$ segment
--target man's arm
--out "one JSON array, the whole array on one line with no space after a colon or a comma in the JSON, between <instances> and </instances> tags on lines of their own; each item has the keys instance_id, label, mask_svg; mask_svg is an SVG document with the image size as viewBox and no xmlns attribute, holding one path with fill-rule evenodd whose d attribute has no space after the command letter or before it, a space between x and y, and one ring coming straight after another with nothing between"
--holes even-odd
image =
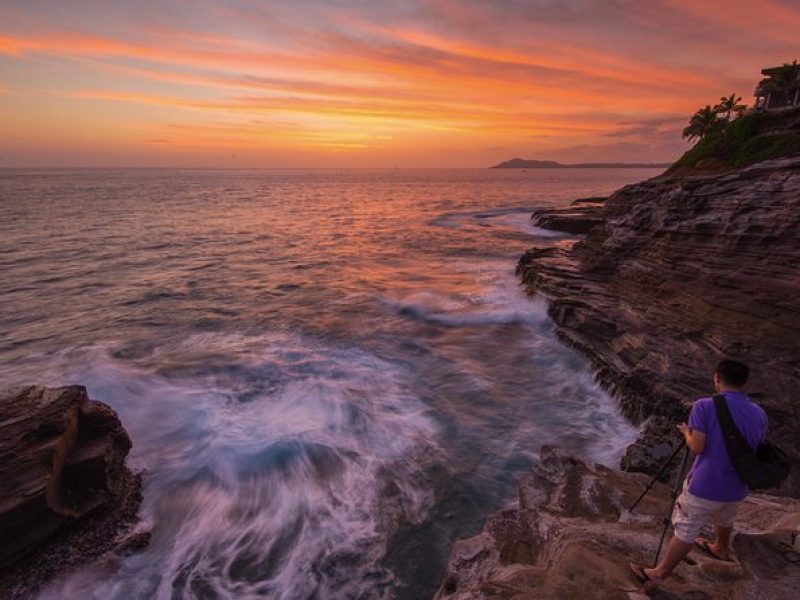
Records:
<instances>
[{"instance_id":1,"label":"man's arm","mask_svg":"<svg viewBox=\"0 0 800 600\"><path fill-rule=\"evenodd\" d=\"M703 452L707 435L699 431L691 429L687 423L682 423L677 426L678 429L684 437L686 443L692 453L699 454Z\"/></svg>"}]
</instances>

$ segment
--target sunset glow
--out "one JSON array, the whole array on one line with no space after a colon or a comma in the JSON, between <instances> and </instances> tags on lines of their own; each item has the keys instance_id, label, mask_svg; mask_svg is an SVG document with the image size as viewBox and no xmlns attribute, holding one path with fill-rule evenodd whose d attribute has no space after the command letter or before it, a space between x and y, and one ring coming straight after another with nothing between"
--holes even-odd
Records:
<instances>
[{"instance_id":1,"label":"sunset glow","mask_svg":"<svg viewBox=\"0 0 800 600\"><path fill-rule=\"evenodd\" d=\"M484 166L515 156L566 161L669 161L686 148L679 131L693 110L735 90L749 102L761 68L797 58L800 9L791 0L748 0L724 4L691 0L593 2L412 0L403 3L302 1L298 2L36 2L3 2L0 18L0 166L96 166L355 167Z\"/></svg>"}]
</instances>

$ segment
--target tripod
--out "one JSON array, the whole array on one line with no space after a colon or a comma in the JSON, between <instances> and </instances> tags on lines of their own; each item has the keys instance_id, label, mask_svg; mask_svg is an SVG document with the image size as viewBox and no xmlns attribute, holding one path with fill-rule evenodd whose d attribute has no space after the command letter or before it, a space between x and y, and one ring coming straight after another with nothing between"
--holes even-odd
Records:
<instances>
[{"instance_id":1,"label":"tripod","mask_svg":"<svg viewBox=\"0 0 800 600\"><path fill-rule=\"evenodd\" d=\"M661 535L653 566L657 565L670 522L670 517L674 509L676 501L681 489L686 470L688 465L690 454L689 450L685 443L682 443L665 462L658 472L648 484L645 489L633 504L628 512L632 512L644 497L666 471L677 455L683 450L685 450L682 462L676 480L671 499L670 509L663 519L664 526Z\"/></svg>"}]
</instances>

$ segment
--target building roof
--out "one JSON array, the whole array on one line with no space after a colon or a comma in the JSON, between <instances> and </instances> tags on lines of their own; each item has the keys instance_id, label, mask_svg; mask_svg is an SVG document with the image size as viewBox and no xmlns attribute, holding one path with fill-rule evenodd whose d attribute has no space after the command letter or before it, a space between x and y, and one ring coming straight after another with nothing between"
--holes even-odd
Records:
<instances>
[{"instance_id":1,"label":"building roof","mask_svg":"<svg viewBox=\"0 0 800 600\"><path fill-rule=\"evenodd\" d=\"M784 65L780 65L780 66L761 69L761 73L768 77L774 76L782 67ZM800 69L798 72L798 79L800 79ZM791 64L790 62L785 64Z\"/></svg>"}]
</instances>

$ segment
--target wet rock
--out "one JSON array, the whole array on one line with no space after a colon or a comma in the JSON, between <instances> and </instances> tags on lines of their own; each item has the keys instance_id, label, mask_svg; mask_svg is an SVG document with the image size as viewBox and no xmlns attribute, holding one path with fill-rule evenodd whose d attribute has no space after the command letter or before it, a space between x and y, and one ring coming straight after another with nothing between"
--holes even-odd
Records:
<instances>
[{"instance_id":1,"label":"wet rock","mask_svg":"<svg viewBox=\"0 0 800 600\"><path fill-rule=\"evenodd\" d=\"M659 447L670 437L675 423L685 419L691 401L710 392L712 367L723 355L750 363L753 373L750 389L764 393L759 401L770 418L770 437L800 462L800 404L796 401L800 371L800 156L763 162L738 171L687 176L663 176L622 188L601 204L586 210L601 224L591 226L585 238L565 247L529 250L520 260L517 271L532 294L541 293L550 299L549 311L562 338L588 356L602 384L617 396L623 413L637 423L648 420L642 437L624 459L625 466L653 473L667 450ZM795 470L781 493L800 494L800 471Z\"/></svg>"},{"instance_id":2,"label":"wet rock","mask_svg":"<svg viewBox=\"0 0 800 600\"><path fill-rule=\"evenodd\" d=\"M636 443L630 445L623 456L620 465L623 470L655 474L659 472L666 462L683 443L683 439L677 432L674 424L671 420L661 417L651 417L644 425ZM680 464L680 458L675 457L672 463L664 472L661 480L667 480Z\"/></svg>"},{"instance_id":3,"label":"wet rock","mask_svg":"<svg viewBox=\"0 0 800 600\"><path fill-rule=\"evenodd\" d=\"M113 410L102 402L90 400L83 386L51 388L33 386L5 392L0 395L0 556L0 597L25 597L49 579L63 571L109 552L124 541L130 549L141 546L141 532L137 542L126 538L134 522L141 499L141 477L132 473L125 465L125 459L131 447L130 439Z\"/></svg>"},{"instance_id":4,"label":"wet rock","mask_svg":"<svg viewBox=\"0 0 800 600\"><path fill-rule=\"evenodd\" d=\"M602 223L603 219L596 215L596 209L603 204L593 198L577 199L570 208L556 209L548 208L534 211L531 218L534 225L551 230L561 231L572 234L586 234L595 226Z\"/></svg>"},{"instance_id":5,"label":"wet rock","mask_svg":"<svg viewBox=\"0 0 800 600\"><path fill-rule=\"evenodd\" d=\"M629 574L628 562L652 563L662 529L662 519L669 510L672 488L657 482L632 513L628 510L650 479L641 473L628 473L588 464L551 447L542 447L540 464L520 482L518 506L492 514L480 535L458 542L453 549L446 577L435 598L453 600L481 598L535 599L568 598L712 598L753 597L772 599L793 597L800 582L800 569L779 558L780 544L789 541L791 531L800 527L800 501L756 494L742 504L733 545L736 562L720 563L695 550L690 556L694 564L681 563L670 580L639 586Z\"/></svg>"}]
</instances>

